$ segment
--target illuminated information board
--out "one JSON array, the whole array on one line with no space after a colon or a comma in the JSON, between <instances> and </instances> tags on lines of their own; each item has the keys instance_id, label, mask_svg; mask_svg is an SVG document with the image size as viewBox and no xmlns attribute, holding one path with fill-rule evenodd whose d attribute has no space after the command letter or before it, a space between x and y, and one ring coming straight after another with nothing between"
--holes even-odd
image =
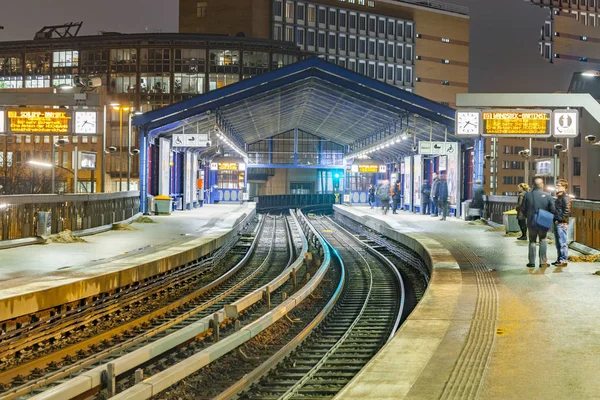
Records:
<instances>
[{"instance_id":1,"label":"illuminated information board","mask_svg":"<svg viewBox=\"0 0 600 400\"><path fill-rule=\"evenodd\" d=\"M65 111L47 110L40 111L38 110L8 110L7 115L9 122L9 131L15 133L58 133L65 134L70 132L69 123L71 119L71 114Z\"/></svg>"},{"instance_id":2,"label":"illuminated information board","mask_svg":"<svg viewBox=\"0 0 600 400\"><path fill-rule=\"evenodd\" d=\"M218 170L223 171L238 171L239 168L238 163L233 163L222 162L218 163Z\"/></svg>"},{"instance_id":3,"label":"illuminated information board","mask_svg":"<svg viewBox=\"0 0 600 400\"><path fill-rule=\"evenodd\" d=\"M378 173L379 171L379 166L377 165L359 165L359 172L362 173Z\"/></svg>"},{"instance_id":4,"label":"illuminated information board","mask_svg":"<svg viewBox=\"0 0 600 400\"><path fill-rule=\"evenodd\" d=\"M482 119L483 125L482 136L507 137L551 137L551 130L552 110L490 110L482 112Z\"/></svg>"}]
</instances>

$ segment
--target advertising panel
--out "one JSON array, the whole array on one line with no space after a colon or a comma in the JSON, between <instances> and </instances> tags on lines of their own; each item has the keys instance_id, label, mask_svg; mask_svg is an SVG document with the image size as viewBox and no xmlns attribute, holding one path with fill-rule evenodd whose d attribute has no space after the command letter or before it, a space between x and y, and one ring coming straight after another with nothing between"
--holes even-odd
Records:
<instances>
[{"instance_id":1,"label":"advertising panel","mask_svg":"<svg viewBox=\"0 0 600 400\"><path fill-rule=\"evenodd\" d=\"M449 204L455 206L460 202L459 193L459 157L458 152L454 154L447 154L447 180L449 196Z\"/></svg>"},{"instance_id":2,"label":"advertising panel","mask_svg":"<svg viewBox=\"0 0 600 400\"><path fill-rule=\"evenodd\" d=\"M93 152L91 152L79 151L79 169L86 170L95 170L96 168L97 153Z\"/></svg>"},{"instance_id":3,"label":"advertising panel","mask_svg":"<svg viewBox=\"0 0 600 400\"><path fill-rule=\"evenodd\" d=\"M192 202L197 202L198 200L198 180L196 179L197 175L198 163L198 154L193 152L192 157L192 173L190 177L190 178L192 182Z\"/></svg>"},{"instance_id":4,"label":"advertising panel","mask_svg":"<svg viewBox=\"0 0 600 400\"><path fill-rule=\"evenodd\" d=\"M422 175L422 155L415 155L414 158L413 171L414 169L413 177L414 206L421 206L421 197Z\"/></svg>"},{"instance_id":5,"label":"advertising panel","mask_svg":"<svg viewBox=\"0 0 600 400\"><path fill-rule=\"evenodd\" d=\"M171 154L170 141L166 139L161 138L160 143L159 178L159 195L170 195L170 170Z\"/></svg>"},{"instance_id":6,"label":"advertising panel","mask_svg":"<svg viewBox=\"0 0 600 400\"><path fill-rule=\"evenodd\" d=\"M184 176L185 188L185 203L189 205L192 201L192 181L194 177L192 175L192 158L190 152L185 152L185 172Z\"/></svg>"},{"instance_id":7,"label":"advertising panel","mask_svg":"<svg viewBox=\"0 0 600 400\"><path fill-rule=\"evenodd\" d=\"M404 204L410 206L412 197L411 190L412 177L411 176L412 169L411 166L411 157L404 157L404 167L405 165L404 172L405 170L404 179Z\"/></svg>"}]
</instances>

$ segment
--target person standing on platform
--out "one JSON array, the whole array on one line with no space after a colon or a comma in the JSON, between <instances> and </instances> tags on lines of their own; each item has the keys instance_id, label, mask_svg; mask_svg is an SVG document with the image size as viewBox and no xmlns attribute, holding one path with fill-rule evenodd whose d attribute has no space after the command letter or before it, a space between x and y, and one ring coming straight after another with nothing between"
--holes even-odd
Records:
<instances>
[{"instance_id":1,"label":"person standing on platform","mask_svg":"<svg viewBox=\"0 0 600 400\"><path fill-rule=\"evenodd\" d=\"M522 235L516 239L518 240L527 240L527 227L526 218L523 212L522 203L523 205L523 200L526 194L529 190L529 187L527 183L522 183L518 185L519 194L518 192L518 203L516 208L517 212L517 218L519 226L521 230Z\"/></svg>"},{"instance_id":2,"label":"person standing on platform","mask_svg":"<svg viewBox=\"0 0 600 400\"><path fill-rule=\"evenodd\" d=\"M372 183L369 187L368 192L368 202L370 206L370 207L372 210L375 204L375 192L376 192L375 188L373 184Z\"/></svg>"},{"instance_id":3,"label":"person standing on platform","mask_svg":"<svg viewBox=\"0 0 600 400\"><path fill-rule=\"evenodd\" d=\"M441 173L439 181L436 187L435 197L437 200L438 214L441 213L443 217L439 220L445 221L448 213L448 205L449 195L448 186L445 173Z\"/></svg>"},{"instance_id":4,"label":"person standing on platform","mask_svg":"<svg viewBox=\"0 0 600 400\"><path fill-rule=\"evenodd\" d=\"M473 199L471 203L469 208L472 209L478 210L478 216L474 218L476 220L481 218L483 212L484 206L484 198L485 192L482 185L482 181L478 179L475 183L476 183L476 187L474 193Z\"/></svg>"},{"instance_id":5,"label":"person standing on platform","mask_svg":"<svg viewBox=\"0 0 600 400\"><path fill-rule=\"evenodd\" d=\"M393 214L394 214L398 213L396 212L401 200L401 191L400 182L401 181L397 180L392 187L392 193L391 193L393 201L392 208Z\"/></svg>"},{"instance_id":6,"label":"person standing on platform","mask_svg":"<svg viewBox=\"0 0 600 400\"><path fill-rule=\"evenodd\" d=\"M438 207L436 194L437 188L439 184L439 179L437 173L432 173L433 181L431 189L431 217L437 217L438 215Z\"/></svg>"},{"instance_id":7,"label":"person standing on platform","mask_svg":"<svg viewBox=\"0 0 600 400\"><path fill-rule=\"evenodd\" d=\"M382 186L379 186L377 194L380 199L382 207L382 209L384 216L388 212L390 205L390 188L389 181L385 180L384 180L381 185Z\"/></svg>"},{"instance_id":8,"label":"person standing on platform","mask_svg":"<svg viewBox=\"0 0 600 400\"><path fill-rule=\"evenodd\" d=\"M534 215L540 210L545 210L552 214L556 213L554 202L550 194L543 191L543 186L544 182L542 177L536 176L534 179L534 185L532 190L525 195L522 205L522 211L527 219L527 223L529 238L529 254L527 267L531 268L535 268L536 250L536 244L538 237L540 241L539 249L540 268L544 268L549 266L547 262L547 230L534 226L533 221Z\"/></svg>"},{"instance_id":9,"label":"person standing on platform","mask_svg":"<svg viewBox=\"0 0 600 400\"><path fill-rule=\"evenodd\" d=\"M559 179L556 185L557 196L555 204L554 221L554 227L555 243L557 250L557 261L552 264L558 267L566 267L568 264L568 249L567 232L571 205L568 193L567 194L568 183L565 179Z\"/></svg>"},{"instance_id":10,"label":"person standing on platform","mask_svg":"<svg viewBox=\"0 0 600 400\"><path fill-rule=\"evenodd\" d=\"M426 215L430 214L430 204L431 188L427 180L424 180L422 186L421 190L422 198L422 204L421 208L424 215Z\"/></svg>"}]
</instances>

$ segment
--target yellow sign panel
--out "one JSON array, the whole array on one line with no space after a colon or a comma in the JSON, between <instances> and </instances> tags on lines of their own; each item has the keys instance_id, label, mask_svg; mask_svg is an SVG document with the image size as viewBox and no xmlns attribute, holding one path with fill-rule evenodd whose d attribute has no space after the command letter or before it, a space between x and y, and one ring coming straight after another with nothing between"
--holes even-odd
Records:
<instances>
[{"instance_id":1,"label":"yellow sign panel","mask_svg":"<svg viewBox=\"0 0 600 400\"><path fill-rule=\"evenodd\" d=\"M71 116L68 112L51 110L46 111L30 110L9 110L7 114L9 121L9 131L16 133L69 133L69 123Z\"/></svg>"},{"instance_id":2,"label":"yellow sign panel","mask_svg":"<svg viewBox=\"0 0 600 400\"><path fill-rule=\"evenodd\" d=\"M552 111L548 110L490 110L482 113L483 129L483 136L513 136L526 137L530 136L537 137L548 137L551 135L550 128Z\"/></svg>"},{"instance_id":3,"label":"yellow sign panel","mask_svg":"<svg viewBox=\"0 0 600 400\"><path fill-rule=\"evenodd\" d=\"M219 170L238 171L238 163L218 163L218 168Z\"/></svg>"},{"instance_id":4,"label":"yellow sign panel","mask_svg":"<svg viewBox=\"0 0 600 400\"><path fill-rule=\"evenodd\" d=\"M379 166L377 165L359 165L359 172L362 173L378 173L379 171Z\"/></svg>"}]
</instances>

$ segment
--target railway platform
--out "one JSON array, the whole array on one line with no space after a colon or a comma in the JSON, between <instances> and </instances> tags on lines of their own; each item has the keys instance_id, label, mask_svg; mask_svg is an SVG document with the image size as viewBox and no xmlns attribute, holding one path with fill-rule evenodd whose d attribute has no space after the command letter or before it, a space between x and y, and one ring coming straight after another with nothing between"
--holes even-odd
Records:
<instances>
[{"instance_id":1,"label":"railway platform","mask_svg":"<svg viewBox=\"0 0 600 400\"><path fill-rule=\"evenodd\" d=\"M117 288L184 264L187 258L208 254L225 243L232 234L237 234L236 228L239 223L256 214L254 203L209 205L193 210L176 212L169 216L151 216L155 223L134 223L131 230L114 230L85 237L85 242L75 243L51 243L0 250L0 309L2 313L2 320L37 311Z\"/></svg>"},{"instance_id":2,"label":"railway platform","mask_svg":"<svg viewBox=\"0 0 600 400\"><path fill-rule=\"evenodd\" d=\"M493 399L517 398L536 399L596 399L600 390L597 374L600 369L600 331L596 328L600 316L600 277L593 274L600 269L600 264L570 262L566 268L526 268L528 241L518 241L486 226L470 225L462 220L450 218L446 221L401 211L383 216L379 209L335 205L335 215L361 223L416 250L429 264L433 272L430 286L423 299L395 336L338 395L335 399L431 399L470 398ZM554 261L555 248L549 245L549 260Z\"/></svg>"}]
</instances>

